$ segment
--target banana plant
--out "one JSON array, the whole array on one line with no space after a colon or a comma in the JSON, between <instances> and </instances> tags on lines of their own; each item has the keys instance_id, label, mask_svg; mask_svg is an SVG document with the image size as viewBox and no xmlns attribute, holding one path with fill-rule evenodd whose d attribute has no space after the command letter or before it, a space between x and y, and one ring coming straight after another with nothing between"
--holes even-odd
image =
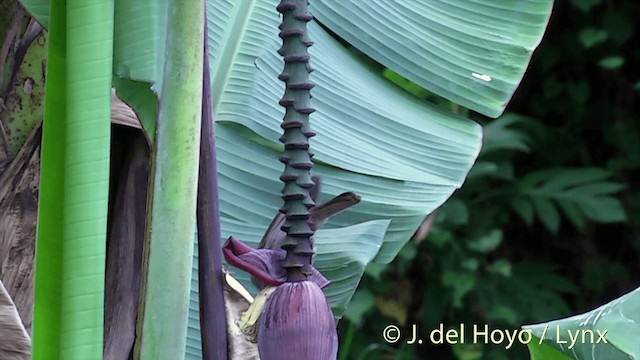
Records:
<instances>
[{"instance_id":1,"label":"banana plant","mask_svg":"<svg viewBox=\"0 0 640 360\"><path fill-rule=\"evenodd\" d=\"M50 38L43 146L33 344L35 357L72 359L99 356L103 350L102 318L106 236L107 139L109 86L136 112L149 147L151 160L147 227L137 327L127 326L128 337L137 341L133 353L140 358L202 358L203 352L200 332L199 263L195 230L196 181L202 97L202 55L208 53L210 99L214 121L221 236L235 235L255 248L280 207L280 123L284 111L278 104L283 92L278 76L283 67L279 49L277 0L139 1L90 1L91 7L69 0L25 0L21 3L49 32ZM394 86L373 69L371 61L378 62L437 94L490 117L500 115L517 86L548 21L553 1L432 2L427 0L378 2L313 0L308 8L315 17L307 26L315 45L309 49L314 84L314 171L322 180L321 202L348 189L362 197L359 204L329 219L316 235L315 267L332 283L323 289L335 318L339 318L349 302L368 263L389 263L427 215L443 203L463 182L480 149L481 129L477 124L457 114L422 101ZM77 131L88 124L80 111L85 108L97 112L90 117L100 124L100 151L92 136ZM74 236L83 237L76 225L90 226L92 245L72 240ZM233 273L252 294L258 293L247 274ZM75 66L81 56L92 56L101 61L79 61L97 69ZM76 168L71 159L79 158L95 168ZM76 192L84 184L99 186L101 190ZM100 106L94 107L85 85L91 87ZM78 154L73 147L74 142L91 147ZM83 219L90 215L100 218L90 225ZM347 47L337 37L349 42L358 52ZM90 307L92 316L78 318ZM57 238L47 246L46 236ZM101 51L90 51L100 43ZM90 173L98 179L83 178Z\"/></svg>"}]
</instances>

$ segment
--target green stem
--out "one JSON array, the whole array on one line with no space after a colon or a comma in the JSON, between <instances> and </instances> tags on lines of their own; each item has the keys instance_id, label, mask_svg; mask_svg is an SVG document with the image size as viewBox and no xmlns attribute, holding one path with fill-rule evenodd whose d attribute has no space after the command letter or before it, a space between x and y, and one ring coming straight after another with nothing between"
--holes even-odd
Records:
<instances>
[{"instance_id":1,"label":"green stem","mask_svg":"<svg viewBox=\"0 0 640 360\"><path fill-rule=\"evenodd\" d=\"M310 105L310 89L314 86L309 80L309 74L312 70L309 64L308 48L313 42L308 38L306 25L312 18L307 9L308 0L282 0L277 9L282 15L282 20L280 36L284 42L278 53L284 57L285 67L279 78L286 83L285 93L279 104L287 109L281 126L284 130L284 134L279 140L284 143L284 150L280 159L286 166L280 178L285 184L281 194L285 204L280 211L287 216L282 228L288 235L282 246L287 252L283 265L289 281L304 281L310 272L313 249L311 238L314 232L310 223L310 208L315 205L309 193L314 184L311 178L312 156L309 150L309 138L315 135L311 130L309 124L309 116L314 110Z\"/></svg>"},{"instance_id":2,"label":"green stem","mask_svg":"<svg viewBox=\"0 0 640 360\"><path fill-rule=\"evenodd\" d=\"M51 22L42 146L42 153L36 255L35 293L32 359L97 359L102 357L103 340L105 248L106 244L110 138L110 113L114 1L53 0L51 4Z\"/></svg>"},{"instance_id":3,"label":"green stem","mask_svg":"<svg viewBox=\"0 0 640 360\"><path fill-rule=\"evenodd\" d=\"M355 326L353 322L349 321L347 322L349 322L346 335L344 340L342 342L340 347L339 356L339 360L347 360L349 355L349 351L352 343L355 330Z\"/></svg>"},{"instance_id":4,"label":"green stem","mask_svg":"<svg viewBox=\"0 0 640 360\"><path fill-rule=\"evenodd\" d=\"M150 222L146 247L148 256L145 262L138 325L135 356L142 359L183 359L185 352L187 325L195 223L200 134L203 68L204 1L170 0L168 7L168 25L163 83L160 97L156 139L153 156L154 162Z\"/></svg>"}]
</instances>

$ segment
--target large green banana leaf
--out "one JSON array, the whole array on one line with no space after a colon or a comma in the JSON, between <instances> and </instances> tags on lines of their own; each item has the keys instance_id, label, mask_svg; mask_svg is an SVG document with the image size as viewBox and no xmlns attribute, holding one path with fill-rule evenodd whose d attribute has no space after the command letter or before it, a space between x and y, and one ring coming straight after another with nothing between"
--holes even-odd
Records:
<instances>
[{"instance_id":1,"label":"large green banana leaf","mask_svg":"<svg viewBox=\"0 0 640 360\"><path fill-rule=\"evenodd\" d=\"M640 288L633 291L598 308L586 313L545 323L525 326L522 327L533 334L533 340L528 345L532 360L567 360L571 359L580 360L602 359L611 360L625 360L638 359L640 355L640 343L637 338L640 333Z\"/></svg>"},{"instance_id":2,"label":"large green banana leaf","mask_svg":"<svg viewBox=\"0 0 640 360\"><path fill-rule=\"evenodd\" d=\"M539 43L548 22L553 0L380 0L358 1L315 0L310 3L311 10L316 17L338 35L374 59L418 84L454 102L493 117L501 115L520 81L533 51Z\"/></svg>"}]
</instances>

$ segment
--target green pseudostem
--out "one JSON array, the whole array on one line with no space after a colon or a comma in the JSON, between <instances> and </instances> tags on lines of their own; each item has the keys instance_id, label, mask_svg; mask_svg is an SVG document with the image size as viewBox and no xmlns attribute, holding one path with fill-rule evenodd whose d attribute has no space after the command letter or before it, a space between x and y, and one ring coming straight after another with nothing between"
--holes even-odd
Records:
<instances>
[{"instance_id":1,"label":"green pseudostem","mask_svg":"<svg viewBox=\"0 0 640 360\"><path fill-rule=\"evenodd\" d=\"M313 231L310 225L310 208L315 205L310 195L310 189L314 184L311 178L312 154L309 150L309 138L316 134L310 130L309 116L314 110L310 105L310 89L314 86L309 80L309 73L313 70L309 64L308 47L313 44L307 33L307 23L313 18L307 9L308 0L282 0L277 9L282 15L282 22L280 26L280 35L284 45L277 51L284 59L285 64L283 72L279 75L279 79L285 82L285 94L279 103L286 109L282 125L285 134L279 139L285 146L279 160L285 164L285 168L280 178L285 184L281 194L285 205L279 210L287 216L282 229L288 234L281 248L288 252L283 263L289 281L304 281L310 270L313 248L311 238Z\"/></svg>"},{"instance_id":2,"label":"green pseudostem","mask_svg":"<svg viewBox=\"0 0 640 360\"><path fill-rule=\"evenodd\" d=\"M195 219L200 137L203 69L204 1L170 0L168 4L168 23L166 43L166 58L159 104L155 148L153 152L153 175L150 222L150 231L147 235L146 251L148 255L144 269L135 349L134 354L136 359L183 359L186 345L190 285L193 250L193 232L196 225Z\"/></svg>"},{"instance_id":3,"label":"green pseudostem","mask_svg":"<svg viewBox=\"0 0 640 360\"><path fill-rule=\"evenodd\" d=\"M110 153L110 114L114 2L110 1L52 0L49 40L43 132L35 266L35 288L32 359L52 360L81 360L102 358L103 344L104 293Z\"/></svg>"}]
</instances>

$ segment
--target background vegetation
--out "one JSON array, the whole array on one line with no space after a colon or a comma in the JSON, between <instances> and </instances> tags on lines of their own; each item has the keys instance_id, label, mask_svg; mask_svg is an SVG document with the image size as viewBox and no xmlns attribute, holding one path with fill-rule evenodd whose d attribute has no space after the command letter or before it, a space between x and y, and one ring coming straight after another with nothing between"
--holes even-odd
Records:
<instances>
[{"instance_id":1,"label":"background vegetation","mask_svg":"<svg viewBox=\"0 0 640 360\"><path fill-rule=\"evenodd\" d=\"M588 311L636 288L640 283L640 193L638 183L640 164L640 124L639 120L640 74L636 65L640 60L639 38L635 23L640 15L640 4L633 1L574 0L556 2L548 30L504 116L494 121L471 112L469 116L485 126L485 143L479 159L463 187L441 208L436 211L389 266L370 265L340 327L341 359L408 359L425 358L466 360L479 359L528 359L524 345L507 351L503 347L466 344L454 347L426 345L384 345L380 332L389 324L431 329L441 323L452 327L460 323L487 324L495 328L517 329L522 324L540 322ZM379 66L384 75L416 96L463 113L467 112Z\"/></svg>"}]
</instances>

